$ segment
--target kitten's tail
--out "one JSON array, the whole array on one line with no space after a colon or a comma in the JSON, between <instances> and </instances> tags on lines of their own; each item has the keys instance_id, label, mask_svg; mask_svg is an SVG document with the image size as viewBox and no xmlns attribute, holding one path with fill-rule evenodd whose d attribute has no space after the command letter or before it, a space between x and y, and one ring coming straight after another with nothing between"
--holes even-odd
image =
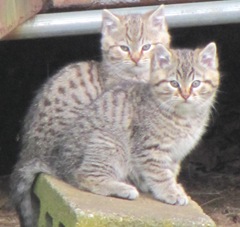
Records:
<instances>
[{"instance_id":1,"label":"kitten's tail","mask_svg":"<svg viewBox=\"0 0 240 227\"><path fill-rule=\"evenodd\" d=\"M30 227L37 226L37 210L36 203L34 203L32 195L32 188L34 181L36 177L39 173L46 173L51 174L52 172L49 167L42 161L37 158L24 162L19 161L15 167L13 172L11 176L10 183L12 201L15 206L20 219L21 227Z\"/></svg>"}]
</instances>

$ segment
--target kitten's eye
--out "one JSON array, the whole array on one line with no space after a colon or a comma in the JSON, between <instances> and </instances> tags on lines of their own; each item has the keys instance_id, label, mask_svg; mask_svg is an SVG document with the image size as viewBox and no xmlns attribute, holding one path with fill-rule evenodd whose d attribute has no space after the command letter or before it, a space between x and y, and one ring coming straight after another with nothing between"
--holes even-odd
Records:
<instances>
[{"instance_id":1,"label":"kitten's eye","mask_svg":"<svg viewBox=\"0 0 240 227\"><path fill-rule=\"evenodd\" d=\"M173 81L170 81L170 83L172 87L177 88L179 87L179 83L175 80L171 80Z\"/></svg>"},{"instance_id":2,"label":"kitten's eye","mask_svg":"<svg viewBox=\"0 0 240 227\"><path fill-rule=\"evenodd\" d=\"M147 45L143 45L142 50L145 51L149 50L151 48L151 44L145 44Z\"/></svg>"},{"instance_id":3,"label":"kitten's eye","mask_svg":"<svg viewBox=\"0 0 240 227\"><path fill-rule=\"evenodd\" d=\"M121 45L120 47L124 52L128 52L129 51L129 47L124 45Z\"/></svg>"},{"instance_id":4,"label":"kitten's eye","mask_svg":"<svg viewBox=\"0 0 240 227\"><path fill-rule=\"evenodd\" d=\"M195 88L200 86L201 82L202 81L196 80L192 82L192 87Z\"/></svg>"}]
</instances>

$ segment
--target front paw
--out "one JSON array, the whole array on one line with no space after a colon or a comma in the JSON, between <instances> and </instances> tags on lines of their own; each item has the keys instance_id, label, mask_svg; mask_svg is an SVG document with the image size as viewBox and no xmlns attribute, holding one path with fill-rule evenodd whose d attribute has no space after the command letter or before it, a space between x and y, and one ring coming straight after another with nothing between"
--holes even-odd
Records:
<instances>
[{"instance_id":1,"label":"front paw","mask_svg":"<svg viewBox=\"0 0 240 227\"><path fill-rule=\"evenodd\" d=\"M189 202L189 200L187 195L181 185L177 184L179 185L176 185L165 188L165 190L160 193L162 194L155 195L156 199L160 200L166 203L173 205L182 205L180 206L187 205Z\"/></svg>"},{"instance_id":2,"label":"front paw","mask_svg":"<svg viewBox=\"0 0 240 227\"><path fill-rule=\"evenodd\" d=\"M174 205L179 205L184 206L182 205L187 205L189 202L188 196L184 193L179 192L175 192L175 193L167 195L165 201L167 203Z\"/></svg>"}]
</instances>

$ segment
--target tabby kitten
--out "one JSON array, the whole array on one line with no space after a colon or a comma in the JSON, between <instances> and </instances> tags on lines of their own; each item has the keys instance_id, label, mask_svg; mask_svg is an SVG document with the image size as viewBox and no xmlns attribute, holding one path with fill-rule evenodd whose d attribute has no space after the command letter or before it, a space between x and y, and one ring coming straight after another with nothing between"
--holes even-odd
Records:
<instances>
[{"instance_id":1,"label":"tabby kitten","mask_svg":"<svg viewBox=\"0 0 240 227\"><path fill-rule=\"evenodd\" d=\"M170 38L164 16L163 5L154 11L141 15L129 15L121 16L115 15L106 10L103 11L103 20L101 45L103 58L100 63L94 61L74 63L64 68L46 82L33 102L25 119L23 141L24 146L31 146L31 149L27 147L23 148L33 154L32 149L36 152L43 152L52 148L53 141L52 137L56 138L56 134L60 134L68 124L69 119L75 118L78 114L80 106L89 104L101 94L106 89L123 80L128 80L148 81L149 77L150 61L154 47L158 43L162 43L168 47ZM38 146L37 141L40 145L43 140L46 147Z\"/></svg>"},{"instance_id":2,"label":"tabby kitten","mask_svg":"<svg viewBox=\"0 0 240 227\"><path fill-rule=\"evenodd\" d=\"M36 175L40 171L52 173L49 167L42 163L47 163L51 153L62 138L62 135L69 126L78 116L84 105L87 105L97 98L103 91L121 81L149 81L150 60L156 43L162 43L168 46L170 39L163 11L163 5L154 11L141 15L131 15L121 16L113 14L107 10L103 11L102 37L101 42L103 58L100 63L94 61L74 63L67 66L60 71L46 82L38 93L31 106L24 122L22 142L22 150L19 161L16 165L12 175L11 185L13 201L20 216L21 226L28 227L37 225L32 223L33 218L32 210L30 189ZM25 175L25 173L40 156L43 162L36 164L32 169L35 173L35 175Z\"/></svg>"},{"instance_id":3,"label":"tabby kitten","mask_svg":"<svg viewBox=\"0 0 240 227\"><path fill-rule=\"evenodd\" d=\"M117 84L118 80L129 80L142 81L146 82L149 81L149 73L150 63L152 55L152 51L157 44L161 43L168 47L170 43L170 37L167 26L166 24L162 5L156 11L147 13L144 15L137 15L117 16L112 14L107 11L103 11L103 19L102 34L103 34L101 42L103 60L101 66L101 70L104 71L103 76L107 75L107 85Z\"/></svg>"},{"instance_id":4,"label":"tabby kitten","mask_svg":"<svg viewBox=\"0 0 240 227\"><path fill-rule=\"evenodd\" d=\"M68 129L52 155L53 159L49 165L55 168L55 174L65 181L81 189L107 196L115 196L128 199L134 199L138 197L138 190L152 193L155 199L171 204L182 205L188 204L188 198L182 186L178 184L176 179L180 169L180 164L183 159L197 144L206 128L219 84L218 62L215 43L211 43L204 48L193 50L186 49L182 50L170 50L161 45L156 48L156 52L153 59L150 83L123 83L110 89L101 96L86 109L82 111L77 120Z\"/></svg>"}]
</instances>

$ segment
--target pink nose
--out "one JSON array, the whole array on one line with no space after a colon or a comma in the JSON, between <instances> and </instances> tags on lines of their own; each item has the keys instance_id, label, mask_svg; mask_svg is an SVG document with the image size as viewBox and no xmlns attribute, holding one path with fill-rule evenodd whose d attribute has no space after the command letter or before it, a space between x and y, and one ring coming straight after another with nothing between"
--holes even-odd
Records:
<instances>
[{"instance_id":1,"label":"pink nose","mask_svg":"<svg viewBox=\"0 0 240 227\"><path fill-rule=\"evenodd\" d=\"M182 93L181 96L186 100L189 98L190 94L184 93Z\"/></svg>"},{"instance_id":2,"label":"pink nose","mask_svg":"<svg viewBox=\"0 0 240 227\"><path fill-rule=\"evenodd\" d=\"M139 62L140 58L140 56L131 56L131 60L136 64Z\"/></svg>"}]
</instances>

